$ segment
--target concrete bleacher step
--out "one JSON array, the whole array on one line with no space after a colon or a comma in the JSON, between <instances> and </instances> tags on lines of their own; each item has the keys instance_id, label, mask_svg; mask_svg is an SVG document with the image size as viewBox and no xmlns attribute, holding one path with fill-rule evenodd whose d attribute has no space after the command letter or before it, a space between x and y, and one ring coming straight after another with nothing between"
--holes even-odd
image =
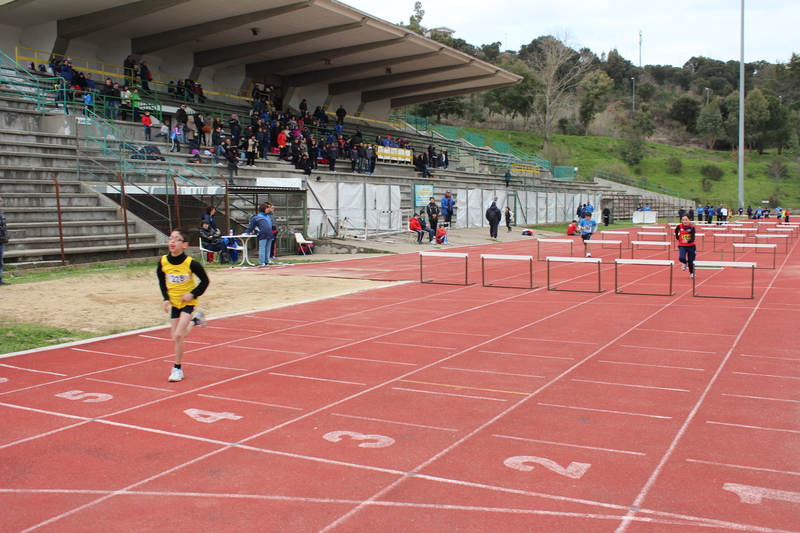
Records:
<instances>
[{"instance_id":1,"label":"concrete bleacher step","mask_svg":"<svg viewBox=\"0 0 800 533\"><path fill-rule=\"evenodd\" d=\"M123 244L100 247L83 247L65 248L65 255L69 263L100 261L118 259L126 256L127 247ZM47 248L49 249L25 250L14 250L5 253L4 257L25 262L34 262L38 263L59 260L61 256L61 248ZM165 253L168 249L167 244L147 243L143 244L130 244L131 257L156 257Z\"/></svg>"},{"instance_id":2,"label":"concrete bleacher step","mask_svg":"<svg viewBox=\"0 0 800 533\"><path fill-rule=\"evenodd\" d=\"M119 209L118 207L85 206L83 207L62 207L62 216L64 220L91 220L95 221L102 220L117 220ZM35 222L48 222L57 223L57 214L55 206L50 209L19 207L10 207L4 206L4 211L8 219L13 219L14 223Z\"/></svg>"},{"instance_id":3,"label":"concrete bleacher step","mask_svg":"<svg viewBox=\"0 0 800 533\"><path fill-rule=\"evenodd\" d=\"M103 247L119 245L125 243L126 236L123 232L122 234L78 235L64 237L65 248L79 248L91 246L94 247ZM60 240L59 236L47 237L27 238L10 251L16 252L22 252L31 253L52 248L59 247ZM127 237L132 244L155 244L155 236L150 233L132 233Z\"/></svg>"},{"instance_id":4,"label":"concrete bleacher step","mask_svg":"<svg viewBox=\"0 0 800 533\"><path fill-rule=\"evenodd\" d=\"M65 235L76 236L84 236L118 234L124 234L125 224L123 220L103 220L89 221L82 220L78 221L63 221L62 225ZM9 229L10 237L15 243L18 239L52 237L58 237L59 233L58 225L51 222L35 222L21 223L15 221ZM128 222L128 231L132 234L135 230L135 222Z\"/></svg>"}]
</instances>

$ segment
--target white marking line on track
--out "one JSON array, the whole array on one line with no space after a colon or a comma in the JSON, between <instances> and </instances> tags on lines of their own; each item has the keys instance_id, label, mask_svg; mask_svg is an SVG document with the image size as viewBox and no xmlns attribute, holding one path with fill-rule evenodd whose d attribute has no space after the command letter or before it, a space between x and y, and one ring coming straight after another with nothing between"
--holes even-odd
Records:
<instances>
[{"instance_id":1,"label":"white marking line on track","mask_svg":"<svg viewBox=\"0 0 800 533\"><path fill-rule=\"evenodd\" d=\"M787 358L779 357L767 356L753 355L741 354L742 357L761 358L773 359L780 360L796 361L800 361L800 359L796 358Z\"/></svg>"},{"instance_id":2,"label":"white marking line on track","mask_svg":"<svg viewBox=\"0 0 800 533\"><path fill-rule=\"evenodd\" d=\"M716 352L693 350L682 349L666 348L647 346L621 345L619 347L633 348L638 349L659 350L681 352L695 353L712 354L716 354Z\"/></svg>"},{"instance_id":3,"label":"white marking line on track","mask_svg":"<svg viewBox=\"0 0 800 533\"><path fill-rule=\"evenodd\" d=\"M173 342L173 339L169 338L164 338L155 336L145 335L139 335L139 337L152 339L157 340L172 342ZM184 340L185 345L186 344L193 344L208 345L211 344L206 342L192 341Z\"/></svg>"},{"instance_id":4,"label":"white marking line on track","mask_svg":"<svg viewBox=\"0 0 800 533\"><path fill-rule=\"evenodd\" d=\"M379 329L390 330L394 331L396 328L392 327L378 326L371 325L351 324L343 324L339 323L329 322L330 325L344 327L366 328Z\"/></svg>"},{"instance_id":5,"label":"white marking line on track","mask_svg":"<svg viewBox=\"0 0 800 533\"><path fill-rule=\"evenodd\" d=\"M87 377L86 380L99 382L118 385L154 390L168 392L172 393L175 390L169 389L159 388L146 386L120 382L105 380L94 378Z\"/></svg>"},{"instance_id":6,"label":"white marking line on track","mask_svg":"<svg viewBox=\"0 0 800 533\"><path fill-rule=\"evenodd\" d=\"M647 454L639 452L620 450L574 444L564 443L534 439L494 434L494 437L525 441L553 445L586 449L633 455L644 456Z\"/></svg>"},{"instance_id":7,"label":"white marking line on track","mask_svg":"<svg viewBox=\"0 0 800 533\"><path fill-rule=\"evenodd\" d=\"M760 397L756 396L741 395L733 394L721 393L722 396L736 397L741 398L754 399L774 401L778 401L796 403L800 403L800 400L785 399L779 398Z\"/></svg>"},{"instance_id":8,"label":"white marking line on track","mask_svg":"<svg viewBox=\"0 0 800 533\"><path fill-rule=\"evenodd\" d=\"M35 440L41 438L49 436L56 433L77 427L89 423L90 420L80 417L55 413L50 413L43 411L32 409L25 409L28 410L61 416L68 418L81 420L80 422L59 428L46 432L35 435L2 445L0 445L0 450L6 448ZM18 406L13 406L9 405L9 407L16 407ZM5 404L0 404L1 405L7 405Z\"/></svg>"},{"instance_id":9,"label":"white marking line on track","mask_svg":"<svg viewBox=\"0 0 800 533\"><path fill-rule=\"evenodd\" d=\"M427 348L429 349L433 347L430 345L425 345L406 343L401 343L385 341L372 341L376 344L381 344L401 346L417 347L422 348ZM445 347L440 347L436 346L436 349L443 350L453 350L453 348Z\"/></svg>"},{"instance_id":10,"label":"white marking line on track","mask_svg":"<svg viewBox=\"0 0 800 533\"><path fill-rule=\"evenodd\" d=\"M597 345L598 343L587 342L575 341L569 341L553 339L530 338L524 337L510 337L511 339L518 340L523 340L543 342L553 342L574 344L591 345Z\"/></svg>"},{"instance_id":11,"label":"white marking line on track","mask_svg":"<svg viewBox=\"0 0 800 533\"><path fill-rule=\"evenodd\" d=\"M495 371L481 370L460 368L450 367L440 367L440 368L448 370L471 372L492 374L513 376L533 378L544 379L545 376L532 375L524 374L501 372Z\"/></svg>"},{"instance_id":12,"label":"white marking line on track","mask_svg":"<svg viewBox=\"0 0 800 533\"><path fill-rule=\"evenodd\" d=\"M708 461L703 460L691 459L686 458L686 462L691 462L711 465L720 466L758 471L762 471L776 473L798 476L800 476L800 472L787 471L758 467L731 464Z\"/></svg>"},{"instance_id":13,"label":"white marking line on track","mask_svg":"<svg viewBox=\"0 0 800 533\"><path fill-rule=\"evenodd\" d=\"M754 373L740 372L736 371L731 373L733 374L744 375L762 377L767 377L785 379L791 379L800 380L800 377L790 376L785 376L765 374Z\"/></svg>"},{"instance_id":14,"label":"white marking line on track","mask_svg":"<svg viewBox=\"0 0 800 533\"><path fill-rule=\"evenodd\" d=\"M508 352L493 351L479 350L479 353L485 353L505 355L520 356L541 358L563 360L574 360L574 358L569 357L549 356L541 355L527 354Z\"/></svg>"},{"instance_id":15,"label":"white marking line on track","mask_svg":"<svg viewBox=\"0 0 800 533\"><path fill-rule=\"evenodd\" d=\"M77 351L89 353L94 353L103 355L107 355L119 357L139 359L145 359L144 357L138 356L126 355L106 352L77 348L71 348L72 350Z\"/></svg>"},{"instance_id":16,"label":"white marking line on track","mask_svg":"<svg viewBox=\"0 0 800 533\"><path fill-rule=\"evenodd\" d=\"M231 345L230 348L244 349L248 349L264 351L271 351L276 352L293 354L300 355L307 355L307 352L300 352L283 350L267 348L255 347L241 346Z\"/></svg>"},{"instance_id":17,"label":"white marking line on track","mask_svg":"<svg viewBox=\"0 0 800 533\"><path fill-rule=\"evenodd\" d=\"M489 337L492 335L484 334L465 333L457 332L447 332L433 331L428 332L433 335L439 334L446 335L451 335L474 336L485 337Z\"/></svg>"},{"instance_id":18,"label":"white marking line on track","mask_svg":"<svg viewBox=\"0 0 800 533\"><path fill-rule=\"evenodd\" d=\"M211 368L225 370L231 370L244 372L248 372L250 369L245 369L219 366L203 364L192 362L189 366L195 366L207 368ZM165 359L165 361L173 362L173 358Z\"/></svg>"},{"instance_id":19,"label":"white marking line on track","mask_svg":"<svg viewBox=\"0 0 800 533\"><path fill-rule=\"evenodd\" d=\"M294 375L270 372L271 375L286 377L319 381L332 382L337 383L357 385L362 386L366 386L365 383L352 382L346 381L321 378L306 376Z\"/></svg>"},{"instance_id":20,"label":"white marking line on track","mask_svg":"<svg viewBox=\"0 0 800 533\"><path fill-rule=\"evenodd\" d=\"M198 396L203 397L222 400L252 404L280 408L303 411L303 409L298 407L294 407L268 403L252 401L248 400L233 398L202 394L198 394Z\"/></svg>"},{"instance_id":21,"label":"white marking line on track","mask_svg":"<svg viewBox=\"0 0 800 533\"><path fill-rule=\"evenodd\" d=\"M800 430L785 429L779 428L774 428L754 426L748 425L729 423L713 421L705 421L709 424L719 425L749 429L753 429L769 431L785 432L790 433L800 434Z\"/></svg>"},{"instance_id":22,"label":"white marking line on track","mask_svg":"<svg viewBox=\"0 0 800 533\"><path fill-rule=\"evenodd\" d=\"M304 324L310 324L311 322L304 320L299 320L282 318L272 317L263 317L252 315L244 315L245 318L253 318L263 320L270 320L285 321L296 322Z\"/></svg>"},{"instance_id":23,"label":"white marking line on track","mask_svg":"<svg viewBox=\"0 0 800 533\"><path fill-rule=\"evenodd\" d=\"M63 377L67 377L69 375L60 373L45 371L30 369L11 365L5 364L0 364L0 366L17 370L20 370L29 372L46 374L59 376Z\"/></svg>"},{"instance_id":24,"label":"white marking line on track","mask_svg":"<svg viewBox=\"0 0 800 533\"><path fill-rule=\"evenodd\" d=\"M262 330L255 330L243 329L237 326L235 330L237 332L241 332L261 334L266 333ZM206 326L206 329L216 329L230 331L233 329L230 327L208 326Z\"/></svg>"},{"instance_id":25,"label":"white marking line on track","mask_svg":"<svg viewBox=\"0 0 800 533\"><path fill-rule=\"evenodd\" d=\"M449 428L445 428L433 426L403 422L374 418L352 415L337 413L331 413L332 416L337 416L358 419L367 420L386 423L402 425L422 428L439 430L453 432L458 432L458 429Z\"/></svg>"},{"instance_id":26,"label":"white marking line on track","mask_svg":"<svg viewBox=\"0 0 800 533\"><path fill-rule=\"evenodd\" d=\"M699 368L685 367L662 365L650 364L618 361L600 360L597 362L602 363L629 365L640 366L660 368L671 369L675 369L697 371L705 371L705 369Z\"/></svg>"},{"instance_id":27,"label":"white marking line on track","mask_svg":"<svg viewBox=\"0 0 800 533\"><path fill-rule=\"evenodd\" d=\"M333 358L364 361L369 362L382 363L402 365L413 366L418 366L417 364L411 363L390 361L369 359L367 358L360 358L344 356L328 355L326 357Z\"/></svg>"},{"instance_id":28,"label":"white marking line on track","mask_svg":"<svg viewBox=\"0 0 800 533\"><path fill-rule=\"evenodd\" d=\"M663 419L672 419L672 416L667 416L655 415L639 413L625 412L613 410L607 410L592 408L572 406L544 403L537 403L537 405L570 409L608 413L635 416Z\"/></svg>"},{"instance_id":29,"label":"white marking line on track","mask_svg":"<svg viewBox=\"0 0 800 533\"><path fill-rule=\"evenodd\" d=\"M486 397L466 395L457 394L440 392L428 391L415 389L411 389L398 387L393 387L393 390L397 390L413 392L428 394L449 396L467 398L485 400L506 402L508 399L502 399Z\"/></svg>"},{"instance_id":30,"label":"white marking line on track","mask_svg":"<svg viewBox=\"0 0 800 533\"><path fill-rule=\"evenodd\" d=\"M663 387L651 386L640 385L598 381L579 379L574 379L573 377L572 381L600 384L629 387L650 389L663 390L683 392L692 392L686 389L668 388Z\"/></svg>"},{"instance_id":31,"label":"white marking line on track","mask_svg":"<svg viewBox=\"0 0 800 533\"><path fill-rule=\"evenodd\" d=\"M328 340L336 340L341 341L354 342L358 339L340 338L328 336L320 335L312 335L301 333L277 332L272 332L272 334L292 336L307 338L316 338Z\"/></svg>"}]
</instances>

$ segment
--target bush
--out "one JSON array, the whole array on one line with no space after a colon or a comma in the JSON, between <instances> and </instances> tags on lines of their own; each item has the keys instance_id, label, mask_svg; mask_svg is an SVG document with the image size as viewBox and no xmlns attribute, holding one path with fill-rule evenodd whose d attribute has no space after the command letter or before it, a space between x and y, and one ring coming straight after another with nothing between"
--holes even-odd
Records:
<instances>
[{"instance_id":1,"label":"bush","mask_svg":"<svg viewBox=\"0 0 800 533\"><path fill-rule=\"evenodd\" d=\"M675 156L671 156L667 161L669 172L674 174L678 174L682 172L682 160Z\"/></svg>"},{"instance_id":2,"label":"bush","mask_svg":"<svg viewBox=\"0 0 800 533\"><path fill-rule=\"evenodd\" d=\"M714 164L707 164L699 168L701 174L709 179L713 181L719 181L724 174L724 169Z\"/></svg>"},{"instance_id":3,"label":"bush","mask_svg":"<svg viewBox=\"0 0 800 533\"><path fill-rule=\"evenodd\" d=\"M704 192L708 192L711 190L713 183L707 176L704 176L701 180L701 187Z\"/></svg>"}]
</instances>

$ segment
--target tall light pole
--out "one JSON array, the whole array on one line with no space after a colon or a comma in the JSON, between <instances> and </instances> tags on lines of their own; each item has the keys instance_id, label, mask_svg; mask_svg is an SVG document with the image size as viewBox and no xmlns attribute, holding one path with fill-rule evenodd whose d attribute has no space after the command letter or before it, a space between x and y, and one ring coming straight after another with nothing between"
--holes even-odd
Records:
<instances>
[{"instance_id":1,"label":"tall light pole","mask_svg":"<svg viewBox=\"0 0 800 533\"><path fill-rule=\"evenodd\" d=\"M634 77L631 77L632 85L632 111L636 112L635 111L635 81Z\"/></svg>"},{"instance_id":2,"label":"tall light pole","mask_svg":"<svg viewBox=\"0 0 800 533\"><path fill-rule=\"evenodd\" d=\"M709 103L709 88L707 87L705 88L707 99L707 106Z\"/></svg>"},{"instance_id":3,"label":"tall light pole","mask_svg":"<svg viewBox=\"0 0 800 533\"><path fill-rule=\"evenodd\" d=\"M739 95L739 125L738 178L738 193L739 207L744 207L744 149L745 133L744 129L745 113L745 74L744 51L744 0L741 0L740 44L740 72Z\"/></svg>"},{"instance_id":4,"label":"tall light pole","mask_svg":"<svg viewBox=\"0 0 800 533\"><path fill-rule=\"evenodd\" d=\"M642 32L640 29L639 34L639 67L641 70L642 66Z\"/></svg>"}]
</instances>

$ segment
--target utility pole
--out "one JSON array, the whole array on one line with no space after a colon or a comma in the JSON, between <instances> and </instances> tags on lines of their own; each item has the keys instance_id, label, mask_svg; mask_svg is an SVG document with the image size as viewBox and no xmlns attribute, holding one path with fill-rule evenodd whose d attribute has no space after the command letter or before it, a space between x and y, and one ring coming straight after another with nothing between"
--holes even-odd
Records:
<instances>
[{"instance_id":1,"label":"utility pole","mask_svg":"<svg viewBox=\"0 0 800 533\"><path fill-rule=\"evenodd\" d=\"M641 70L642 66L642 32L640 29L639 34L639 67Z\"/></svg>"},{"instance_id":2,"label":"utility pole","mask_svg":"<svg viewBox=\"0 0 800 533\"><path fill-rule=\"evenodd\" d=\"M739 126L738 175L738 193L739 207L744 207L744 149L745 133L744 129L745 115L745 74L744 51L744 0L741 0L740 46L740 72L739 95Z\"/></svg>"}]
</instances>

